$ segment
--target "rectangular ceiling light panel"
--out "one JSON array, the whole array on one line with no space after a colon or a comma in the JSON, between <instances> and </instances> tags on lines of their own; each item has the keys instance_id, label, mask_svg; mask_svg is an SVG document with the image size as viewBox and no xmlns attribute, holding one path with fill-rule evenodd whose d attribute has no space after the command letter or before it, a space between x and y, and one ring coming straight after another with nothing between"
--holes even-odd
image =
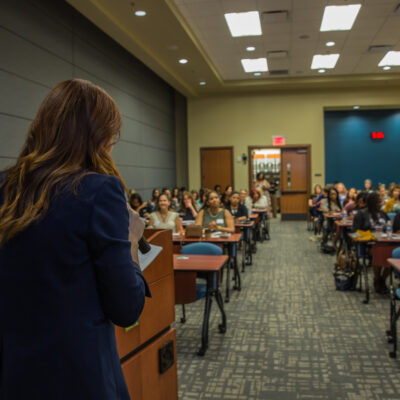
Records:
<instances>
[{"instance_id":1,"label":"rectangular ceiling light panel","mask_svg":"<svg viewBox=\"0 0 400 400\"><path fill-rule=\"evenodd\" d=\"M257 59L242 59L241 62L245 72L249 73L254 72L264 72L268 71L268 67L267 60L266 58L259 58Z\"/></svg>"},{"instance_id":2,"label":"rectangular ceiling light panel","mask_svg":"<svg viewBox=\"0 0 400 400\"><path fill-rule=\"evenodd\" d=\"M379 66L400 66L400 51L389 51L382 59L378 65Z\"/></svg>"},{"instance_id":3,"label":"rectangular ceiling light panel","mask_svg":"<svg viewBox=\"0 0 400 400\"><path fill-rule=\"evenodd\" d=\"M331 54L327 55L314 55L313 58L312 62L311 69L330 69L334 68L338 60L340 55L338 54Z\"/></svg>"},{"instance_id":4,"label":"rectangular ceiling light panel","mask_svg":"<svg viewBox=\"0 0 400 400\"><path fill-rule=\"evenodd\" d=\"M262 35L261 25L260 20L259 11L250 11L252 12L234 13L230 13L224 14L225 18L231 34L233 37L254 36L258 36Z\"/></svg>"},{"instance_id":5,"label":"rectangular ceiling light panel","mask_svg":"<svg viewBox=\"0 0 400 400\"><path fill-rule=\"evenodd\" d=\"M334 6L326 6L324 12L322 21L320 31L337 31L350 30L352 27L358 14L362 4L352 4L354 5Z\"/></svg>"}]
</instances>

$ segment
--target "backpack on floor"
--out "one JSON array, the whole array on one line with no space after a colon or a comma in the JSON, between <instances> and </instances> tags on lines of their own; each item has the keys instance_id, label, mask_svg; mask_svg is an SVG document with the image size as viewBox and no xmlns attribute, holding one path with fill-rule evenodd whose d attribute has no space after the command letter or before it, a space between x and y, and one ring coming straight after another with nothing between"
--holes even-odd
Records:
<instances>
[{"instance_id":1,"label":"backpack on floor","mask_svg":"<svg viewBox=\"0 0 400 400\"><path fill-rule=\"evenodd\" d=\"M342 291L351 290L355 290L356 280L356 259L353 253L349 250L347 257L344 249L341 249L338 254L336 259L335 266L333 273L336 289Z\"/></svg>"},{"instance_id":2,"label":"backpack on floor","mask_svg":"<svg viewBox=\"0 0 400 400\"><path fill-rule=\"evenodd\" d=\"M327 254L334 254L335 252L335 251L334 247L325 243L322 243L321 245L321 249L322 253Z\"/></svg>"}]
</instances>

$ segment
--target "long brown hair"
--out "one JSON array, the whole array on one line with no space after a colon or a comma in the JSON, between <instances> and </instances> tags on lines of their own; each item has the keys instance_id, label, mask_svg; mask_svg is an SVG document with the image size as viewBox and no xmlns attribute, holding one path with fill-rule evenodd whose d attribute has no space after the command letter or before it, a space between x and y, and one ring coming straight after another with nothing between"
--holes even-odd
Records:
<instances>
[{"instance_id":1,"label":"long brown hair","mask_svg":"<svg viewBox=\"0 0 400 400\"><path fill-rule=\"evenodd\" d=\"M127 191L126 186L108 151L113 138L119 139L122 120L118 109L112 98L101 88L88 81L79 79L71 79L60 83L51 90L42 103L36 116L29 128L24 146L14 166L7 169L0 184L0 188L4 188L4 201L0 208L0 246L4 243L44 216L48 210L52 197L58 194L61 189L68 189L76 193L79 182L85 175L96 173L111 175L119 178Z\"/></svg>"}]
</instances>

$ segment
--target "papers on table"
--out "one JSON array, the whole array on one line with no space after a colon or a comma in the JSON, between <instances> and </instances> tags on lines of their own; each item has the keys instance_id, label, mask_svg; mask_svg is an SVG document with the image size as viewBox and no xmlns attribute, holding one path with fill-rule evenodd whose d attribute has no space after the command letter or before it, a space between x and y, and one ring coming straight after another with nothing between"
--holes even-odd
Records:
<instances>
[{"instance_id":1,"label":"papers on table","mask_svg":"<svg viewBox=\"0 0 400 400\"><path fill-rule=\"evenodd\" d=\"M151 249L150 250L150 251L145 254L141 253L140 249L138 252L139 264L142 272L150 265L159 254L162 250L162 248L163 247L150 244Z\"/></svg>"}]
</instances>

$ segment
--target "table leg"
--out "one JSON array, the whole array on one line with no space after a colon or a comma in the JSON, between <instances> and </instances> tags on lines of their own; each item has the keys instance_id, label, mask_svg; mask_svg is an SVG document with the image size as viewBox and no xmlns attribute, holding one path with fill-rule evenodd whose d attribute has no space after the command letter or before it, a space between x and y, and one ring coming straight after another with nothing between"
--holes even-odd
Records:
<instances>
[{"instance_id":1,"label":"table leg","mask_svg":"<svg viewBox=\"0 0 400 400\"><path fill-rule=\"evenodd\" d=\"M220 292L218 288L217 289L214 293L217 303L218 306L221 312L222 318L222 322L223 323L219 324L219 329L220 333L225 333L226 331L227 324L226 323L226 315L224 309L222 297Z\"/></svg>"},{"instance_id":2,"label":"table leg","mask_svg":"<svg viewBox=\"0 0 400 400\"><path fill-rule=\"evenodd\" d=\"M240 291L241 289L241 279L237 261L237 247L236 243L232 243L230 247L229 247L231 259L233 260L234 272L234 278L235 282L234 289Z\"/></svg>"},{"instance_id":3,"label":"table leg","mask_svg":"<svg viewBox=\"0 0 400 400\"><path fill-rule=\"evenodd\" d=\"M369 289L368 273L367 269L366 258L365 251L366 253L366 248L364 248L363 261L364 280L365 284L365 293L366 297L363 303L368 305L370 296Z\"/></svg>"},{"instance_id":4,"label":"table leg","mask_svg":"<svg viewBox=\"0 0 400 400\"><path fill-rule=\"evenodd\" d=\"M225 302L229 302L230 298L230 273L231 265L232 261L230 256L229 255L229 260L226 265L227 270L226 279L226 291Z\"/></svg>"},{"instance_id":5,"label":"table leg","mask_svg":"<svg viewBox=\"0 0 400 400\"><path fill-rule=\"evenodd\" d=\"M205 302L205 306L203 322L202 331L202 342L201 347L198 352L199 357L200 356L204 356L206 351L208 347L208 337L209 321L212 302L213 289L209 287L209 279L208 277L207 287L208 285L207 292Z\"/></svg>"},{"instance_id":6,"label":"table leg","mask_svg":"<svg viewBox=\"0 0 400 400\"><path fill-rule=\"evenodd\" d=\"M246 263L248 265L252 265L252 260L251 241L251 232L252 232L251 228L246 228L245 246L247 246L247 250Z\"/></svg>"},{"instance_id":7,"label":"table leg","mask_svg":"<svg viewBox=\"0 0 400 400\"><path fill-rule=\"evenodd\" d=\"M242 270L243 274L245 272L246 258L246 246L245 231L242 231Z\"/></svg>"}]
</instances>

